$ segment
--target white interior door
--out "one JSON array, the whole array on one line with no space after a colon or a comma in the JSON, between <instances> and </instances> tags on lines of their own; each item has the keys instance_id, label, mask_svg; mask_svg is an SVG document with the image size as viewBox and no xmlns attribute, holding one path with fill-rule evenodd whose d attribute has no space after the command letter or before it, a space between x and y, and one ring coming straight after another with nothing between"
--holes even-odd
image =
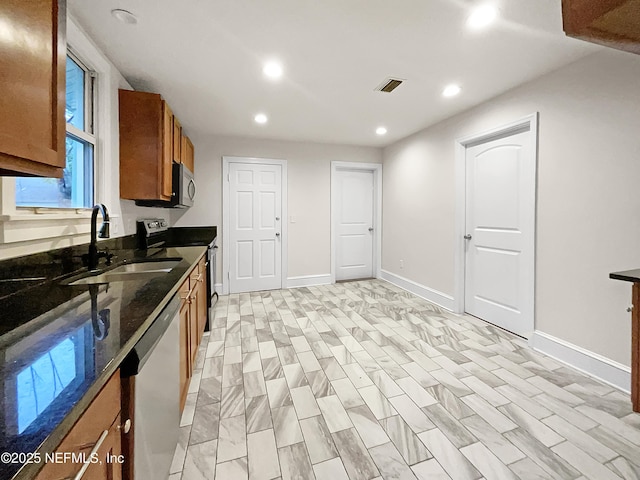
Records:
<instances>
[{"instance_id":1,"label":"white interior door","mask_svg":"<svg viewBox=\"0 0 640 480\"><path fill-rule=\"evenodd\" d=\"M465 311L471 314L526 338L533 331L535 216L535 157L530 130L469 146L466 150L466 212Z\"/></svg>"},{"instance_id":2,"label":"white interior door","mask_svg":"<svg viewBox=\"0 0 640 480\"><path fill-rule=\"evenodd\" d=\"M347 280L373 277L374 201L374 172L369 170L355 170L341 169L336 171L336 211L337 219L335 227L336 280Z\"/></svg>"},{"instance_id":3,"label":"white interior door","mask_svg":"<svg viewBox=\"0 0 640 480\"><path fill-rule=\"evenodd\" d=\"M282 262L281 234L282 186L282 169L281 165L244 163L229 163L229 213L230 217L229 234L229 284L231 293L265 290L281 288Z\"/></svg>"}]
</instances>

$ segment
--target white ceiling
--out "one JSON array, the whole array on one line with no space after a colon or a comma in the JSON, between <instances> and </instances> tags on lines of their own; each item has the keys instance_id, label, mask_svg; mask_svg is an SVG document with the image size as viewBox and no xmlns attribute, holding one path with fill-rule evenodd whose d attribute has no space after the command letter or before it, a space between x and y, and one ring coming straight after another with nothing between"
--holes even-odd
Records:
<instances>
[{"instance_id":1,"label":"white ceiling","mask_svg":"<svg viewBox=\"0 0 640 480\"><path fill-rule=\"evenodd\" d=\"M500 19L485 31L473 32L464 25L474 1L454 0L69 0L69 10L135 88L162 93L189 132L378 146L386 145L592 52L599 47L565 37L562 28L560 0L492 0L500 9ZM261 73L264 61L273 58L281 60L285 74L279 82L268 81ZM120 23L109 14L114 7L129 10L139 18L136 26ZM373 91L388 75L407 81L391 94ZM458 97L447 100L440 95L444 86L455 81L464 89ZM265 125L257 125L252 119L257 112L266 112L270 121ZM388 135L378 138L374 129L381 124L388 128Z\"/></svg>"}]
</instances>

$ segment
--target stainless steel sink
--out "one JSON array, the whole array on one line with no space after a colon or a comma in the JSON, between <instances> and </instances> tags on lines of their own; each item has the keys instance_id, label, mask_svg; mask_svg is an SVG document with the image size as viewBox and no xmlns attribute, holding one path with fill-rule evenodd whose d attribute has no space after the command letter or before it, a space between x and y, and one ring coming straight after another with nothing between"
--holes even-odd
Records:
<instances>
[{"instance_id":1,"label":"stainless steel sink","mask_svg":"<svg viewBox=\"0 0 640 480\"><path fill-rule=\"evenodd\" d=\"M132 273L155 272L163 272L168 273L181 262L178 260L169 260L165 261L142 262L123 265L105 273L105 275L113 274Z\"/></svg>"},{"instance_id":2,"label":"stainless steel sink","mask_svg":"<svg viewBox=\"0 0 640 480\"><path fill-rule=\"evenodd\" d=\"M180 260L168 260L164 261L140 262L122 265L112 270L99 274L86 274L80 277L75 277L64 283L71 286L80 285L103 284L113 282L143 280L168 273L180 263Z\"/></svg>"}]
</instances>

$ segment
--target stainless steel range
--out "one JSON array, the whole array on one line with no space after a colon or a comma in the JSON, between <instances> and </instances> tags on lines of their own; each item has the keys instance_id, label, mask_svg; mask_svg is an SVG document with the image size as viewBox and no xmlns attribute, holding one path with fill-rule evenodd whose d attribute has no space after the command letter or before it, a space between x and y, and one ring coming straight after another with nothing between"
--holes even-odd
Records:
<instances>
[{"instance_id":1,"label":"stainless steel range","mask_svg":"<svg viewBox=\"0 0 640 480\"><path fill-rule=\"evenodd\" d=\"M140 249L188 246L207 246L207 275L208 305L209 309L214 305L218 297L215 287L216 283L216 255L218 248L217 243L217 230L216 226L206 227L177 227L169 228L167 220L160 218L150 218L137 221L137 227L138 245Z\"/></svg>"}]
</instances>

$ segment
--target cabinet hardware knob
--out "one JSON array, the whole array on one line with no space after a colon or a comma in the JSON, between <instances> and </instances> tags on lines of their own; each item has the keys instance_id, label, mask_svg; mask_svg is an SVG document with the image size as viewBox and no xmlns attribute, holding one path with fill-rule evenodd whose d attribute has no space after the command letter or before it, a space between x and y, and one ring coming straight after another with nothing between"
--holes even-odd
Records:
<instances>
[{"instance_id":1,"label":"cabinet hardware knob","mask_svg":"<svg viewBox=\"0 0 640 480\"><path fill-rule=\"evenodd\" d=\"M628 307L627 307L626 311L628 312L632 312L634 306L632 305Z\"/></svg>"},{"instance_id":2,"label":"cabinet hardware knob","mask_svg":"<svg viewBox=\"0 0 640 480\"><path fill-rule=\"evenodd\" d=\"M463 238L466 240L470 240L472 239L472 235L468 234L466 236L465 234Z\"/></svg>"},{"instance_id":3,"label":"cabinet hardware knob","mask_svg":"<svg viewBox=\"0 0 640 480\"><path fill-rule=\"evenodd\" d=\"M119 431L120 429L124 434L128 434L131 428L131 419L127 419L124 423L124 424L117 427Z\"/></svg>"}]
</instances>

